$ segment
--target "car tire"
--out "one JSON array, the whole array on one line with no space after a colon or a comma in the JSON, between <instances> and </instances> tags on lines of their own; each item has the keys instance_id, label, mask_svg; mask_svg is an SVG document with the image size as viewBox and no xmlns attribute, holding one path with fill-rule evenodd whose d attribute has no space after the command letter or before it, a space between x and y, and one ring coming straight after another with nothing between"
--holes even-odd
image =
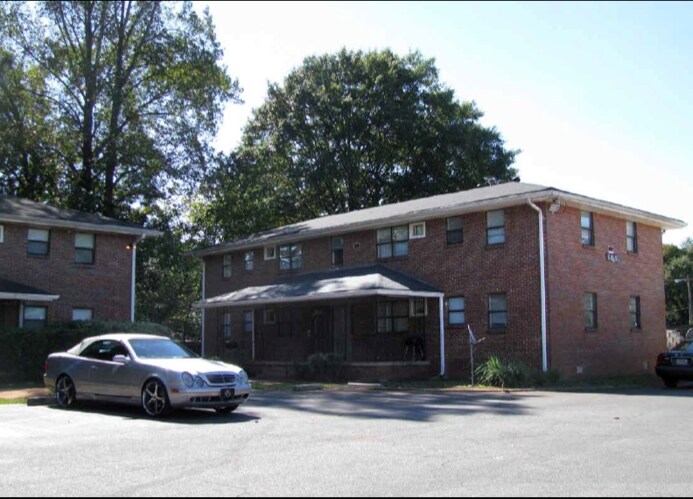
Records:
<instances>
[{"instance_id":1,"label":"car tire","mask_svg":"<svg viewBox=\"0 0 693 499\"><path fill-rule=\"evenodd\" d=\"M676 378L671 378L667 377L669 378L663 378L663 381L667 388L672 388L672 389L677 387L678 383L678 379Z\"/></svg>"},{"instance_id":2,"label":"car tire","mask_svg":"<svg viewBox=\"0 0 693 499\"><path fill-rule=\"evenodd\" d=\"M143 409L147 415L153 418L157 418L165 416L170 410L170 403L165 386L160 380L154 378L149 380L143 385L141 400Z\"/></svg>"},{"instance_id":3,"label":"car tire","mask_svg":"<svg viewBox=\"0 0 693 499\"><path fill-rule=\"evenodd\" d=\"M240 406L236 405L233 405L235 406L229 406L225 407L215 408L215 411L219 414L225 415L229 414L233 412Z\"/></svg>"},{"instance_id":4,"label":"car tire","mask_svg":"<svg viewBox=\"0 0 693 499\"><path fill-rule=\"evenodd\" d=\"M74 383L68 375L62 375L57 379L55 390L55 396L57 405L62 408L67 409L74 407L76 400L76 392Z\"/></svg>"}]
</instances>

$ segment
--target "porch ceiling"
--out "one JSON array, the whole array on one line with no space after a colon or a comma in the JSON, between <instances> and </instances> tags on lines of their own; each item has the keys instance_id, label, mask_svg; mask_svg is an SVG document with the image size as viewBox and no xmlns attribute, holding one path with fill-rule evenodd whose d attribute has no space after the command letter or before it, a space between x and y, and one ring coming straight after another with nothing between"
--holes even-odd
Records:
<instances>
[{"instance_id":1,"label":"porch ceiling","mask_svg":"<svg viewBox=\"0 0 693 499\"><path fill-rule=\"evenodd\" d=\"M54 301L60 298L60 296L35 288L0 278L0 300L14 300L44 302Z\"/></svg>"},{"instance_id":2,"label":"porch ceiling","mask_svg":"<svg viewBox=\"0 0 693 499\"><path fill-rule=\"evenodd\" d=\"M381 296L432 297L438 298L444 296L442 291L423 281L383 265L371 265L363 267L348 268L303 274L284 278L270 285L249 287L203 300L194 305L198 308L212 308L279 303L342 299L353 297Z\"/></svg>"}]
</instances>

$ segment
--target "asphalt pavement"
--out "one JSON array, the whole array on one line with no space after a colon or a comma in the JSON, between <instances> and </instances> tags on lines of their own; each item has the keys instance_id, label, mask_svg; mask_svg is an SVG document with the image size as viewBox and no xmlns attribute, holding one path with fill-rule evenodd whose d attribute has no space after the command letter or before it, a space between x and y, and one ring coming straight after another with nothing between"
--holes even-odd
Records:
<instances>
[{"instance_id":1,"label":"asphalt pavement","mask_svg":"<svg viewBox=\"0 0 693 499\"><path fill-rule=\"evenodd\" d=\"M0 406L0 496L209 496L595 496L689 496L693 486L693 475L690 471L690 425L693 412L693 389L669 390L655 388L602 393L503 392L487 393L397 392L257 392L249 402L229 417L202 410L180 412L163 421L148 419L137 409L89 404L68 411L52 407Z\"/></svg>"}]
</instances>

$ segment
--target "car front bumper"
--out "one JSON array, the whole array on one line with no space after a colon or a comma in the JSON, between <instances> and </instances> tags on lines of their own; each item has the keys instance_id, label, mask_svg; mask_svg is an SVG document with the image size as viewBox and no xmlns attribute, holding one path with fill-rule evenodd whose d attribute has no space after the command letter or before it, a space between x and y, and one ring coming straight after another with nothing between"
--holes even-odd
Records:
<instances>
[{"instance_id":1,"label":"car front bumper","mask_svg":"<svg viewBox=\"0 0 693 499\"><path fill-rule=\"evenodd\" d=\"M191 388L183 387L174 387L169 392L169 400L172 408L220 408L240 405L248 399L252 390L251 384L246 385L241 385L217 387ZM226 398L222 397L222 391L227 389L233 390L232 396Z\"/></svg>"}]
</instances>

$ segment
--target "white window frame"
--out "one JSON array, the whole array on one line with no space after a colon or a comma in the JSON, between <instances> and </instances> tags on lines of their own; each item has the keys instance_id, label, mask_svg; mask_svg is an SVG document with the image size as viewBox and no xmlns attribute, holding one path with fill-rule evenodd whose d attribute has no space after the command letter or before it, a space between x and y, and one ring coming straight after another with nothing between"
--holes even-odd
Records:
<instances>
[{"instance_id":1,"label":"white window frame","mask_svg":"<svg viewBox=\"0 0 693 499\"><path fill-rule=\"evenodd\" d=\"M252 250L251 250L244 252L244 270L248 272L253 271L254 269L254 253L256 253Z\"/></svg>"},{"instance_id":2,"label":"white window frame","mask_svg":"<svg viewBox=\"0 0 693 499\"><path fill-rule=\"evenodd\" d=\"M453 296L449 296L446 301L447 309L446 317L448 325L455 327L463 326L466 322L466 300L464 296L460 295ZM450 300L462 300L462 309L458 308L452 309L450 304ZM462 314L462 322L454 321L451 320L451 314Z\"/></svg>"},{"instance_id":3,"label":"white window frame","mask_svg":"<svg viewBox=\"0 0 693 499\"><path fill-rule=\"evenodd\" d=\"M47 307L43 306L24 306L22 312L22 320L23 327L26 327L27 322L32 323L42 321L44 325L34 329L40 329L44 328L47 324L47 318L48 314ZM42 310L43 315L43 319L28 319L27 316L29 312Z\"/></svg>"},{"instance_id":4,"label":"white window frame","mask_svg":"<svg viewBox=\"0 0 693 499\"><path fill-rule=\"evenodd\" d=\"M28 229L27 236L27 245L29 246L32 242L37 243L45 243L46 247L46 253L36 253L32 252L28 249L27 251L29 256L34 256L45 257L50 255L50 239L51 233L50 229ZM40 233L42 236L45 232L45 240L41 237L37 237Z\"/></svg>"},{"instance_id":5,"label":"white window frame","mask_svg":"<svg viewBox=\"0 0 693 499\"><path fill-rule=\"evenodd\" d=\"M231 253L227 253L222 256L222 278L227 279L231 278L233 274L232 269L233 258ZM228 276L226 271L228 268Z\"/></svg>"},{"instance_id":6,"label":"white window frame","mask_svg":"<svg viewBox=\"0 0 693 499\"><path fill-rule=\"evenodd\" d=\"M269 260L273 260L276 259L277 255L276 246L265 246L264 249L264 259L265 261Z\"/></svg>"},{"instance_id":7,"label":"white window frame","mask_svg":"<svg viewBox=\"0 0 693 499\"><path fill-rule=\"evenodd\" d=\"M276 309L270 308L266 308L263 312L263 320L265 325L272 325L277 324L277 316ZM270 319L270 314L271 312L272 320L270 320Z\"/></svg>"},{"instance_id":8,"label":"white window frame","mask_svg":"<svg viewBox=\"0 0 693 499\"><path fill-rule=\"evenodd\" d=\"M411 223L409 226L409 238L412 239L421 239L426 237L426 225L425 221L420 221L422 222ZM415 229L418 225L419 226L423 227L423 232L420 236L415 234Z\"/></svg>"},{"instance_id":9,"label":"white window frame","mask_svg":"<svg viewBox=\"0 0 693 499\"><path fill-rule=\"evenodd\" d=\"M72 321L92 321L93 319L93 309L89 308L73 308L72 311ZM75 313L80 313L83 312L89 312L89 318L77 318L75 317Z\"/></svg>"},{"instance_id":10,"label":"white window frame","mask_svg":"<svg viewBox=\"0 0 693 499\"><path fill-rule=\"evenodd\" d=\"M504 244L506 241L506 224L505 209L500 209L498 210L486 211L486 242L487 246L491 246ZM496 217L502 218L502 225L490 225L497 222L492 222L492 218Z\"/></svg>"},{"instance_id":11,"label":"white window frame","mask_svg":"<svg viewBox=\"0 0 693 499\"><path fill-rule=\"evenodd\" d=\"M79 232L75 234L75 263L83 265L93 265L95 262L95 251L96 235L93 233L85 233ZM91 261L87 262L81 262L77 261L80 251L90 251ZM91 246L80 246L79 239L85 236L91 237Z\"/></svg>"},{"instance_id":12,"label":"white window frame","mask_svg":"<svg viewBox=\"0 0 693 499\"><path fill-rule=\"evenodd\" d=\"M5 233L5 229L4 225L0 224L0 243L4 243Z\"/></svg>"},{"instance_id":13,"label":"white window frame","mask_svg":"<svg viewBox=\"0 0 693 499\"><path fill-rule=\"evenodd\" d=\"M428 317L428 300L424 297L419 298L410 298L410 317ZM415 307L417 300L423 300L424 306L424 310L423 314L417 314Z\"/></svg>"}]
</instances>

